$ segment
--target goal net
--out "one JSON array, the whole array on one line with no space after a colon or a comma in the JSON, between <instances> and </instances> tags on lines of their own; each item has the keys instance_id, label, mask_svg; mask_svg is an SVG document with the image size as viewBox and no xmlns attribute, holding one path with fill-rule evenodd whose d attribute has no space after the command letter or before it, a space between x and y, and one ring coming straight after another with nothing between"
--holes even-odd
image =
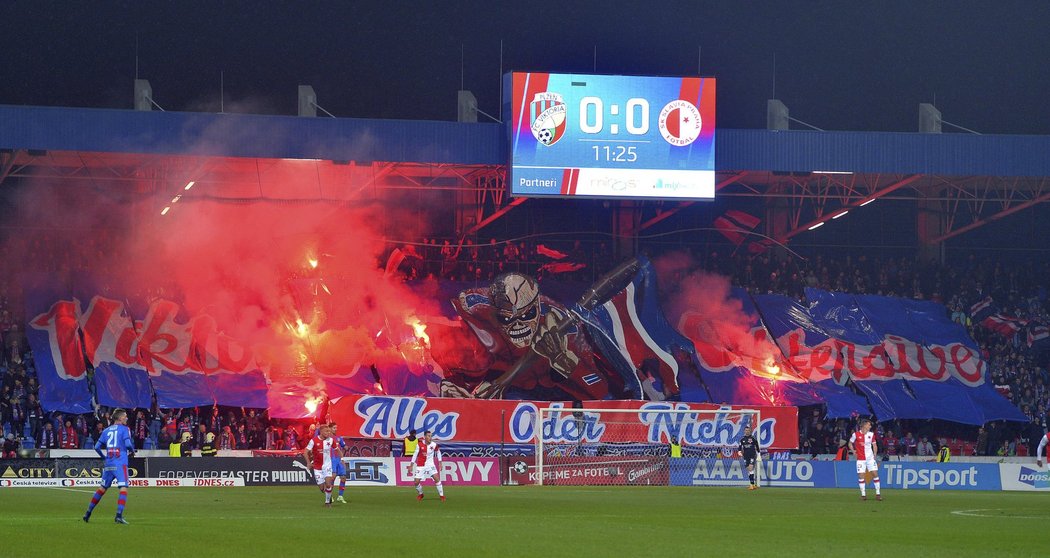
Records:
<instances>
[{"instance_id":1,"label":"goal net","mask_svg":"<svg viewBox=\"0 0 1050 558\"><path fill-rule=\"evenodd\" d=\"M746 427L751 427L756 438L761 441L758 425L762 423L757 409L578 409L551 407L538 409L536 429L535 478L539 485L642 485L699 484L746 486L749 482L748 471L738 449ZM761 481L761 460L752 469ZM700 470L700 483L694 478ZM676 452L675 440L680 449Z\"/></svg>"}]
</instances>

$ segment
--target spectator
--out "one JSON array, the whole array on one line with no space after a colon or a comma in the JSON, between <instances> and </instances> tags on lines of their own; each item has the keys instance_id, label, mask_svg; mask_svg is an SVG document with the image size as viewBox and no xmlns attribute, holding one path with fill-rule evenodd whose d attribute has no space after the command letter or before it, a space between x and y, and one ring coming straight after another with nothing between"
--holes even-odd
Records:
<instances>
[{"instance_id":1,"label":"spectator","mask_svg":"<svg viewBox=\"0 0 1050 558\"><path fill-rule=\"evenodd\" d=\"M59 445L58 438L51 422L45 422L39 439L39 447L42 449L58 449Z\"/></svg>"},{"instance_id":2,"label":"spectator","mask_svg":"<svg viewBox=\"0 0 1050 558\"><path fill-rule=\"evenodd\" d=\"M28 422L30 429L30 436L35 440L39 440L41 430L44 419L44 412L34 394L28 392L28 400L26 406L26 413Z\"/></svg>"},{"instance_id":3,"label":"spectator","mask_svg":"<svg viewBox=\"0 0 1050 558\"><path fill-rule=\"evenodd\" d=\"M898 444L900 443L892 431L887 431L882 441L885 448L884 456L884 460L892 457L896 457L898 452Z\"/></svg>"},{"instance_id":4,"label":"spectator","mask_svg":"<svg viewBox=\"0 0 1050 558\"><path fill-rule=\"evenodd\" d=\"M263 449L270 450L278 449L282 444L282 438L280 430L271 424L265 429L264 444Z\"/></svg>"},{"instance_id":5,"label":"spectator","mask_svg":"<svg viewBox=\"0 0 1050 558\"><path fill-rule=\"evenodd\" d=\"M826 432L823 427L823 423L817 423L814 428L809 437L810 451L813 456L828 453L828 437Z\"/></svg>"},{"instance_id":6,"label":"spectator","mask_svg":"<svg viewBox=\"0 0 1050 558\"><path fill-rule=\"evenodd\" d=\"M143 410L138 410L135 414L135 418L131 426L132 438L136 449L143 449L148 433L148 421Z\"/></svg>"},{"instance_id":7,"label":"spectator","mask_svg":"<svg viewBox=\"0 0 1050 558\"><path fill-rule=\"evenodd\" d=\"M66 420L59 436L60 449L79 449L79 438L76 430L71 420Z\"/></svg>"},{"instance_id":8,"label":"spectator","mask_svg":"<svg viewBox=\"0 0 1050 558\"><path fill-rule=\"evenodd\" d=\"M229 426L224 426L222 431L219 436L219 450L232 450L237 448L236 441L234 434Z\"/></svg>"},{"instance_id":9,"label":"spectator","mask_svg":"<svg viewBox=\"0 0 1050 558\"><path fill-rule=\"evenodd\" d=\"M203 448L208 433L206 425L203 422L198 425L194 440L195 445L200 448Z\"/></svg>"},{"instance_id":10,"label":"spectator","mask_svg":"<svg viewBox=\"0 0 1050 558\"><path fill-rule=\"evenodd\" d=\"M904 438L901 439L901 448L903 451L903 455L915 455L916 453L918 442L911 433L912 432L907 432Z\"/></svg>"},{"instance_id":11,"label":"spectator","mask_svg":"<svg viewBox=\"0 0 1050 558\"><path fill-rule=\"evenodd\" d=\"M25 422L26 418L23 403L16 397L12 397L10 400L10 417L9 421L14 432L21 436L24 430Z\"/></svg>"},{"instance_id":12,"label":"spectator","mask_svg":"<svg viewBox=\"0 0 1050 558\"><path fill-rule=\"evenodd\" d=\"M170 448L171 445L175 440L173 433L170 429L166 428L160 430L158 441L158 445L160 449L166 448Z\"/></svg>"},{"instance_id":13,"label":"spectator","mask_svg":"<svg viewBox=\"0 0 1050 558\"><path fill-rule=\"evenodd\" d=\"M976 454L979 456L988 456L988 434L985 428L983 426L979 428L975 448Z\"/></svg>"},{"instance_id":14,"label":"spectator","mask_svg":"<svg viewBox=\"0 0 1050 558\"><path fill-rule=\"evenodd\" d=\"M19 442L13 433L8 433L5 438L3 445L3 457L6 459L13 459L18 457L18 452L20 448L20 444Z\"/></svg>"},{"instance_id":15,"label":"spectator","mask_svg":"<svg viewBox=\"0 0 1050 558\"><path fill-rule=\"evenodd\" d=\"M916 455L920 456L927 457L935 455L935 451L932 444L928 440L927 436L922 436L920 441L917 445L916 451Z\"/></svg>"}]
</instances>

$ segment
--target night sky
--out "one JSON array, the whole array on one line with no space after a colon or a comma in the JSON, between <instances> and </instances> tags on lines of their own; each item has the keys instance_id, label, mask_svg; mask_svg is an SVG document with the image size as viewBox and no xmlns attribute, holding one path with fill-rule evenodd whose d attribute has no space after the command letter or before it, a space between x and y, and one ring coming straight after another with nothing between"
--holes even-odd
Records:
<instances>
[{"instance_id":1,"label":"night sky","mask_svg":"<svg viewBox=\"0 0 1050 558\"><path fill-rule=\"evenodd\" d=\"M526 3L410 1L302 3L248 2L122 2L88 3L23 1L0 4L0 104L130 108L138 40L138 75L152 82L155 100L167 110L219 111L220 72L224 73L226 111L295 115L297 84L313 84L321 106L340 117L455 120L462 45L465 60L464 85L476 93L481 110L498 115L500 40L504 49L504 70L671 75L687 75L699 72L719 78L718 121L723 128L764 128L766 99L772 97L775 65L776 96L788 105L794 117L825 129L917 131L917 103L935 101L945 120L985 133L1050 134L1050 32L1050 4L1031 2L644 2L540 1Z\"/></svg>"}]
</instances>

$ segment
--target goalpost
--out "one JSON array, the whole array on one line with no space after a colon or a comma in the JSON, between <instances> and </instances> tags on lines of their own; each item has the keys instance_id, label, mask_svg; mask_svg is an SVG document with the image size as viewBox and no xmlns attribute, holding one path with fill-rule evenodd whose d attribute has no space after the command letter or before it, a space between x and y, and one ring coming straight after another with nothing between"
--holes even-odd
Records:
<instances>
[{"instance_id":1,"label":"goalpost","mask_svg":"<svg viewBox=\"0 0 1050 558\"><path fill-rule=\"evenodd\" d=\"M744 462L737 449L745 427L751 426L753 435L760 441L761 416L758 409L671 409L655 407L636 409L577 409L554 406L538 409L534 424L536 435L535 466L536 483L543 485L646 485L699 484L746 486L750 480ZM681 457L671 457L671 437L677 438L681 448ZM763 476L761 452L753 470L760 485ZM699 475L694 483L694 474Z\"/></svg>"}]
</instances>

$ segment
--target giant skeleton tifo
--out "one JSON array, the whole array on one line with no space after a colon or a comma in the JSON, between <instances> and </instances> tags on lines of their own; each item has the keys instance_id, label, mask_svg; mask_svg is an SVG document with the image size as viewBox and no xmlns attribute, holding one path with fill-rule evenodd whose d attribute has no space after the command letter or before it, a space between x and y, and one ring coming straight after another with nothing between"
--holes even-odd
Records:
<instances>
[{"instance_id":1,"label":"giant skeleton tifo","mask_svg":"<svg viewBox=\"0 0 1050 558\"><path fill-rule=\"evenodd\" d=\"M473 343L482 345L487 356L466 366L453 362L442 362L443 368L450 373L443 382L442 395L463 397L562 400L596 400L622 397L625 381L592 345L580 314L541 294L538 284L534 278L518 273L510 273L498 276L488 288L463 291L451 302L474 334ZM577 301L580 308L589 309L605 301L631 278L640 264L631 259L597 282Z\"/></svg>"}]
</instances>

